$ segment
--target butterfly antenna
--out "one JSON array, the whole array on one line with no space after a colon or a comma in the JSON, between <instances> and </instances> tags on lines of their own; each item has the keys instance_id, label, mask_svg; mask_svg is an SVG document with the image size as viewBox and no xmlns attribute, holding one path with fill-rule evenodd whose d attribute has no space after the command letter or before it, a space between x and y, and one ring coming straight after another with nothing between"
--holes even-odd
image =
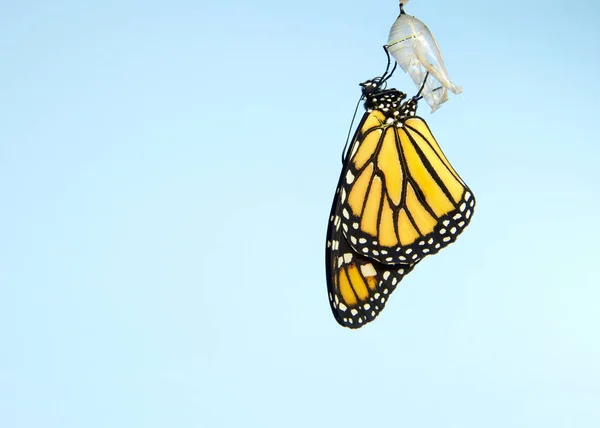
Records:
<instances>
[{"instance_id":1,"label":"butterfly antenna","mask_svg":"<svg viewBox=\"0 0 600 428\"><path fill-rule=\"evenodd\" d=\"M347 156L347 152L350 136L359 106L360 106L360 102L363 100L363 96L361 96L358 101L354 112L350 126L348 132L346 142L343 149L342 156L342 164L344 163Z\"/></svg>"}]
</instances>

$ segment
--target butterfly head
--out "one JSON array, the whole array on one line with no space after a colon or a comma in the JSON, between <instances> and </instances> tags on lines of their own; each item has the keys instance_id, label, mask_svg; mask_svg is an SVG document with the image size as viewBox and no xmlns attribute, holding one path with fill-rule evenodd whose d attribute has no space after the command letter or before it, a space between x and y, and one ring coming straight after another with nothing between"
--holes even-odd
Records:
<instances>
[{"instance_id":1,"label":"butterfly head","mask_svg":"<svg viewBox=\"0 0 600 428\"><path fill-rule=\"evenodd\" d=\"M368 80L360 84L362 91L363 96L366 97L375 93L379 92L384 84L384 82L382 82L380 78L376 78L374 79Z\"/></svg>"},{"instance_id":2,"label":"butterfly head","mask_svg":"<svg viewBox=\"0 0 600 428\"><path fill-rule=\"evenodd\" d=\"M383 79L380 77L376 77L376 78L368 80L360 84L362 92L363 98L367 98L372 95L377 94L385 90L387 85L386 80L388 79Z\"/></svg>"}]
</instances>

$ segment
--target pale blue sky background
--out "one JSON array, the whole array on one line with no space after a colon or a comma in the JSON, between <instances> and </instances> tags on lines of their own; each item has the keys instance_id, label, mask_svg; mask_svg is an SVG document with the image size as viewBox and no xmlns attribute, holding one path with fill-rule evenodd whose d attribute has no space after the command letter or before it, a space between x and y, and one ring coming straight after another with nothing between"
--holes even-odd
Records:
<instances>
[{"instance_id":1,"label":"pale blue sky background","mask_svg":"<svg viewBox=\"0 0 600 428\"><path fill-rule=\"evenodd\" d=\"M340 156L361 82L380 74L384 65L382 45L397 14L396 0L287 2L271 0L218 2L110 0L94 2L66 1L3 2L0 7L0 383L0 426L8 428L334 427L353 426L425 428L596 428L600 426L599 191L600 7L596 1L550 1L412 0L405 9L428 24L441 45L451 78L466 90L432 115L423 103L421 109L449 158L476 194L478 206L474 220L456 244L420 264L402 283L379 319L357 332L338 327L329 311L324 270L324 240L331 200L341 166ZM412 92L410 79L398 72L391 85Z\"/></svg>"}]
</instances>

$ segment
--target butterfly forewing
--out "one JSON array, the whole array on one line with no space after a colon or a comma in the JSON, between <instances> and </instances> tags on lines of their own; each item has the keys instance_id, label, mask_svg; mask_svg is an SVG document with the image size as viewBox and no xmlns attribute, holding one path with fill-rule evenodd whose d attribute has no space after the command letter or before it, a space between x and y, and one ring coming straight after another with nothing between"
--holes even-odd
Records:
<instances>
[{"instance_id":1,"label":"butterfly forewing","mask_svg":"<svg viewBox=\"0 0 600 428\"><path fill-rule=\"evenodd\" d=\"M375 109L368 112L356 131L340 184L342 194L341 219L344 234L355 251L386 264L413 263L428 255L433 254L454 241L469 223L474 209L475 201L472 193L448 161L424 120L410 114L379 111Z\"/></svg>"}]
</instances>

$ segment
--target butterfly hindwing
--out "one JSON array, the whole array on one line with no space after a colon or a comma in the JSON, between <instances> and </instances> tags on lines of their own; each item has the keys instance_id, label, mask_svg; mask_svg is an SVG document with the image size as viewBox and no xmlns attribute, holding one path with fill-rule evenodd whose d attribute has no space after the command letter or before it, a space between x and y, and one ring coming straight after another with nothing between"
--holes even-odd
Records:
<instances>
[{"instance_id":1,"label":"butterfly hindwing","mask_svg":"<svg viewBox=\"0 0 600 428\"><path fill-rule=\"evenodd\" d=\"M413 269L414 264L399 264L395 266L386 265L355 252L353 248L349 245L343 233L341 214L341 196L338 188L334 201L329 221L327 236L326 261L326 268L328 289L330 305L335 318L340 325L351 328L358 328L375 319L385 306L389 297L403 277Z\"/></svg>"}]
</instances>

